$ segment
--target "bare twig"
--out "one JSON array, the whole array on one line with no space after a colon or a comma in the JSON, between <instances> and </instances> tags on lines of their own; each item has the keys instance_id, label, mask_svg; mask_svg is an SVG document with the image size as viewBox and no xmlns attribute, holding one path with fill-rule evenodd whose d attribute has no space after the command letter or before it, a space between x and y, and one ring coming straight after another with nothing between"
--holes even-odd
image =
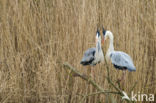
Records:
<instances>
[{"instance_id":1,"label":"bare twig","mask_svg":"<svg viewBox=\"0 0 156 103\"><path fill-rule=\"evenodd\" d=\"M120 96L124 96L124 95L121 89L116 86L115 85L112 81L110 77L109 70L109 69L105 56L104 58L107 70L107 79L109 84L115 89L119 92ZM129 100L126 100L126 101L131 103L133 101ZM102 49L103 49L103 48L102 47Z\"/></svg>"},{"instance_id":2,"label":"bare twig","mask_svg":"<svg viewBox=\"0 0 156 103\"><path fill-rule=\"evenodd\" d=\"M96 82L86 75L82 74L69 64L68 63L64 63L65 68L71 70L71 71L73 74L74 75L79 77L86 81L98 90L99 92L94 93L83 96L82 102L86 97L98 94L109 94L107 93L117 94L121 96L124 96L123 91L114 84L110 78L109 73L109 67L107 66L107 62L104 63L106 63L107 73L107 77L108 83L117 91L112 91L114 92L107 90L105 90L96 83ZM126 101L131 103L133 101L129 100L126 100Z\"/></svg>"},{"instance_id":3,"label":"bare twig","mask_svg":"<svg viewBox=\"0 0 156 103\"><path fill-rule=\"evenodd\" d=\"M86 75L82 74L69 64L68 63L64 63L64 66L68 69L72 71L76 76L80 77L85 80L89 82L88 83L92 84L97 90L101 91L105 91L105 90L95 83L95 81L91 79L91 78Z\"/></svg>"},{"instance_id":4,"label":"bare twig","mask_svg":"<svg viewBox=\"0 0 156 103\"><path fill-rule=\"evenodd\" d=\"M116 86L115 85L112 81L109 74L109 67L108 67L106 59L104 58L107 70L107 77L108 75L107 79L110 84L120 93L120 95L124 96L123 95L123 94L121 90L122 89L120 89Z\"/></svg>"},{"instance_id":5,"label":"bare twig","mask_svg":"<svg viewBox=\"0 0 156 103\"><path fill-rule=\"evenodd\" d=\"M136 81L134 85L132 87L130 91L131 93L137 84L138 82L138 81Z\"/></svg>"}]
</instances>

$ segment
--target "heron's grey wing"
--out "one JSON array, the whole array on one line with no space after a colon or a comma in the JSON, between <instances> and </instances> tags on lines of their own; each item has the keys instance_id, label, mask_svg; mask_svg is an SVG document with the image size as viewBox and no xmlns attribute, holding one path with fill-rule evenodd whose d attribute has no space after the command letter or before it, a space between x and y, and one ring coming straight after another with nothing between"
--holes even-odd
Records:
<instances>
[{"instance_id":1,"label":"heron's grey wing","mask_svg":"<svg viewBox=\"0 0 156 103\"><path fill-rule=\"evenodd\" d=\"M95 55L94 57L96 50L96 48L90 48L86 51L85 51L84 55L80 63L84 65L90 65L95 58Z\"/></svg>"},{"instance_id":2,"label":"heron's grey wing","mask_svg":"<svg viewBox=\"0 0 156 103\"><path fill-rule=\"evenodd\" d=\"M125 68L129 70L130 71L136 71L136 69L130 56L127 54L123 52L117 51L115 51L111 53L110 56L112 63L112 65L113 63L115 67L121 69L121 68Z\"/></svg>"}]
</instances>

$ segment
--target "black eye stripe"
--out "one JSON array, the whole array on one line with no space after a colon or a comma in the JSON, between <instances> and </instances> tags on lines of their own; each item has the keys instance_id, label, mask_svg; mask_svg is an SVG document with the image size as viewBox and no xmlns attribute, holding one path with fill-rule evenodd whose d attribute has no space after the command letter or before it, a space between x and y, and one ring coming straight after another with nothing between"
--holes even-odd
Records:
<instances>
[{"instance_id":1,"label":"black eye stripe","mask_svg":"<svg viewBox=\"0 0 156 103\"><path fill-rule=\"evenodd\" d=\"M100 34L99 30L98 29L96 35L98 35L99 38Z\"/></svg>"},{"instance_id":2,"label":"black eye stripe","mask_svg":"<svg viewBox=\"0 0 156 103\"><path fill-rule=\"evenodd\" d=\"M106 31L103 27L103 35L107 34L106 33Z\"/></svg>"}]
</instances>

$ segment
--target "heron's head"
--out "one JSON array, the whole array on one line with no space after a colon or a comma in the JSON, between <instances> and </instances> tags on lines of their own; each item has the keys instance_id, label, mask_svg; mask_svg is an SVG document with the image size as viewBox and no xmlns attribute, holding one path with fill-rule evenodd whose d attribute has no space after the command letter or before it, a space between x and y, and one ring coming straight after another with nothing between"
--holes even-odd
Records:
<instances>
[{"instance_id":1,"label":"heron's head","mask_svg":"<svg viewBox=\"0 0 156 103\"><path fill-rule=\"evenodd\" d=\"M103 27L103 37L102 42L104 45L104 42L107 38L107 32Z\"/></svg>"},{"instance_id":2,"label":"heron's head","mask_svg":"<svg viewBox=\"0 0 156 103\"><path fill-rule=\"evenodd\" d=\"M98 29L97 28L96 37L96 42L100 40L101 40L100 33Z\"/></svg>"},{"instance_id":3,"label":"heron's head","mask_svg":"<svg viewBox=\"0 0 156 103\"><path fill-rule=\"evenodd\" d=\"M110 37L108 38L113 40L113 35L111 31L105 30L103 27L103 41L105 41L108 37Z\"/></svg>"},{"instance_id":4,"label":"heron's head","mask_svg":"<svg viewBox=\"0 0 156 103\"><path fill-rule=\"evenodd\" d=\"M112 39L114 38L112 32L108 30L105 30L103 27L103 39L104 41L109 37L110 40L114 40Z\"/></svg>"}]
</instances>

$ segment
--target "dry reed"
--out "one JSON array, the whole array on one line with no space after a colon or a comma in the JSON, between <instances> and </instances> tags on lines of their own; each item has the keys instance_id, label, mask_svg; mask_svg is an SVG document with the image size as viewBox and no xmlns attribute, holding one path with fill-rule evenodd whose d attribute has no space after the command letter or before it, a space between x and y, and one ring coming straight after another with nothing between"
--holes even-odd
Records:
<instances>
[{"instance_id":1,"label":"dry reed","mask_svg":"<svg viewBox=\"0 0 156 103\"><path fill-rule=\"evenodd\" d=\"M3 103L78 103L83 98L78 94L84 94L96 92L94 88L82 80L78 78L71 79L68 75L69 71L65 71L62 66L62 63L69 62L83 73L87 73L87 68L80 65L80 61L85 50L95 45L94 41L96 29L102 25L107 29L112 31L114 35L114 46L116 50L120 50L128 53L133 58L137 71L132 73L127 72L126 77L126 82L124 86L125 91L129 91L133 84L137 81L139 82L134 90L136 94L139 90L141 93L152 94L156 94L156 40L156 0L76 0L21 0L0 0L0 102ZM109 87L105 78L106 74L106 69L103 63L98 65L93 68L94 78L99 85L104 88L111 88ZM108 103L115 102L120 103L121 98L114 95L97 95L92 97L88 97L85 101L89 103ZM120 76L121 72L116 70L109 64L111 66L110 75L114 81ZM105 43L105 53L107 48L107 43Z\"/></svg>"}]
</instances>

